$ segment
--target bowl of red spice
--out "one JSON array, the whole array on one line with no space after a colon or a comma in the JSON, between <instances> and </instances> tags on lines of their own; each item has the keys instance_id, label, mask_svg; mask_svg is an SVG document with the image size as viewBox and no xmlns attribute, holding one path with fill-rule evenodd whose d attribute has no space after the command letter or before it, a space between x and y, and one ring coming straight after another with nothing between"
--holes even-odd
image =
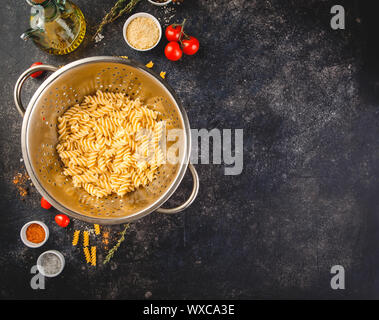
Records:
<instances>
[{"instance_id":1,"label":"bowl of red spice","mask_svg":"<svg viewBox=\"0 0 379 320\"><path fill-rule=\"evenodd\" d=\"M49 236L49 230L47 226L43 222L39 221L30 221L23 226L20 232L20 235L21 239L25 245L31 248L37 248L42 246L47 240Z\"/></svg>"}]
</instances>

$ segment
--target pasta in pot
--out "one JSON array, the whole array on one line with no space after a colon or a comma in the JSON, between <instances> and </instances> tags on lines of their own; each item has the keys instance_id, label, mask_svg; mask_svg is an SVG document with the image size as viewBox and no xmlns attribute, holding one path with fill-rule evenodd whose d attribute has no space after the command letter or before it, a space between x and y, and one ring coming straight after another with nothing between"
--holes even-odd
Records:
<instances>
[{"instance_id":1,"label":"pasta in pot","mask_svg":"<svg viewBox=\"0 0 379 320\"><path fill-rule=\"evenodd\" d=\"M59 142L56 148L60 158L64 165L63 175L72 177L72 181L75 187L82 187L90 194L100 198L115 193L120 196L145 186L155 178L158 172L158 168L163 164L164 158L160 144L165 130L165 122L158 120L159 112L155 111L147 106L143 105L139 99L132 100L122 93L113 93L97 91L95 95L85 97L83 102L70 107L58 120L58 138Z\"/></svg>"}]
</instances>

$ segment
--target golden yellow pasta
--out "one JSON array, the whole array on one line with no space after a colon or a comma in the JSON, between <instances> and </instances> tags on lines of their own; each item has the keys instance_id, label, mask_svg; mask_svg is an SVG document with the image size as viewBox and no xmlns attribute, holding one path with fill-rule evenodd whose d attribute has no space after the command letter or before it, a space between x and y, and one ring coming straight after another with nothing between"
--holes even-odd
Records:
<instances>
[{"instance_id":1,"label":"golden yellow pasta","mask_svg":"<svg viewBox=\"0 0 379 320\"><path fill-rule=\"evenodd\" d=\"M72 243L73 246L76 246L77 245L79 240L80 230L75 230L74 233Z\"/></svg>"},{"instance_id":2,"label":"golden yellow pasta","mask_svg":"<svg viewBox=\"0 0 379 320\"><path fill-rule=\"evenodd\" d=\"M88 231L83 231L83 245L84 247L88 247L89 245L89 235Z\"/></svg>"},{"instance_id":3,"label":"golden yellow pasta","mask_svg":"<svg viewBox=\"0 0 379 320\"><path fill-rule=\"evenodd\" d=\"M85 257L87 263L90 263L91 261L91 257L90 252L88 248L89 247L84 247L83 249Z\"/></svg>"},{"instance_id":4,"label":"golden yellow pasta","mask_svg":"<svg viewBox=\"0 0 379 320\"><path fill-rule=\"evenodd\" d=\"M154 65L155 64L151 61L147 63L146 66L148 68L152 68Z\"/></svg>"},{"instance_id":5,"label":"golden yellow pasta","mask_svg":"<svg viewBox=\"0 0 379 320\"><path fill-rule=\"evenodd\" d=\"M72 181L75 187L81 187L90 194L100 198L115 193L120 196L133 191L140 187L144 187L157 177L158 168L163 164L165 159L162 151L161 142L165 128L165 122L158 119L160 114L149 106L143 105L139 99L132 100L123 93L113 93L97 91L95 95L85 97L83 102L70 107L58 120L58 129L59 143L56 148L64 167L63 175L72 177Z\"/></svg>"},{"instance_id":6,"label":"golden yellow pasta","mask_svg":"<svg viewBox=\"0 0 379 320\"><path fill-rule=\"evenodd\" d=\"M96 266L96 246L92 246L91 249L91 262L92 266Z\"/></svg>"},{"instance_id":7,"label":"golden yellow pasta","mask_svg":"<svg viewBox=\"0 0 379 320\"><path fill-rule=\"evenodd\" d=\"M96 235L99 235L100 233L100 228L99 224L94 224L94 230Z\"/></svg>"}]
</instances>

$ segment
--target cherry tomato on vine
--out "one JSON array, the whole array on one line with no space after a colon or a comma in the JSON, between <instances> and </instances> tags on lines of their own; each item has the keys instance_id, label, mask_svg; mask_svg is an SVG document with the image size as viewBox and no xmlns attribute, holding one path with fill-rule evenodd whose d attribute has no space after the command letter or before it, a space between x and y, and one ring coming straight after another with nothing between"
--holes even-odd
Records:
<instances>
[{"instance_id":1,"label":"cherry tomato on vine","mask_svg":"<svg viewBox=\"0 0 379 320\"><path fill-rule=\"evenodd\" d=\"M167 27L165 31L165 35L168 41L179 41L180 37L181 29L182 31L182 26L178 25L171 25Z\"/></svg>"},{"instance_id":2,"label":"cherry tomato on vine","mask_svg":"<svg viewBox=\"0 0 379 320\"><path fill-rule=\"evenodd\" d=\"M33 78L37 78L41 76L44 72L45 71L38 71L36 72L31 74L30 76ZM37 62L33 63L30 67L36 66L39 65L43 65L43 63L41 62Z\"/></svg>"},{"instance_id":3,"label":"cherry tomato on vine","mask_svg":"<svg viewBox=\"0 0 379 320\"><path fill-rule=\"evenodd\" d=\"M43 197L41 199L41 207L45 209L49 209L53 206Z\"/></svg>"},{"instance_id":4,"label":"cherry tomato on vine","mask_svg":"<svg viewBox=\"0 0 379 320\"><path fill-rule=\"evenodd\" d=\"M172 41L168 43L165 48L165 54L168 59L172 61L176 61L180 59L182 56L182 51L178 43L176 42Z\"/></svg>"},{"instance_id":5,"label":"cherry tomato on vine","mask_svg":"<svg viewBox=\"0 0 379 320\"><path fill-rule=\"evenodd\" d=\"M189 39L186 39L182 40L182 48L184 53L188 55L192 55L196 53L199 49L199 43L198 39L192 36L190 36Z\"/></svg>"},{"instance_id":6,"label":"cherry tomato on vine","mask_svg":"<svg viewBox=\"0 0 379 320\"><path fill-rule=\"evenodd\" d=\"M55 216L55 222L60 226L64 228L67 227L70 222L70 220L67 215L63 214L59 214Z\"/></svg>"}]
</instances>

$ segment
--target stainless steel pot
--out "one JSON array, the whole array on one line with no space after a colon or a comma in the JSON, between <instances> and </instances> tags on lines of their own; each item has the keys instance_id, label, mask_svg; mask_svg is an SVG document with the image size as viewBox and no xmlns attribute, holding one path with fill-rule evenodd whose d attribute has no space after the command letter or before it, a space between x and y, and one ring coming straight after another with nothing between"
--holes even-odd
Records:
<instances>
[{"instance_id":1,"label":"stainless steel pot","mask_svg":"<svg viewBox=\"0 0 379 320\"><path fill-rule=\"evenodd\" d=\"M177 213L188 207L198 195L199 180L196 170L189 162L191 139L189 122L185 111L171 87L158 76L143 65L129 59L102 56L82 59L71 63L59 69L50 65L35 66L27 70L19 77L14 90L14 98L16 106L23 118L21 138L23 158L28 172L38 191L57 209L71 216L88 222L102 224L119 224L138 219L154 211L162 213ZM133 97L139 97L149 104L155 104L166 120L168 128L179 129L182 134L175 143L179 144L179 160L176 164L166 163L160 168L158 177L148 187L139 189L122 197L112 196L99 199L91 196L85 191L79 188L74 188L69 178L62 174L63 169L55 148L58 140L57 131L57 118L70 106L81 101L84 96L94 93L98 90L127 93ZM186 171L188 166L193 176L193 190L188 200L176 208L166 209L161 207L177 189ZM33 73L40 70L53 72L40 86L31 99L26 110L21 103L21 89L26 79Z\"/></svg>"}]
</instances>

